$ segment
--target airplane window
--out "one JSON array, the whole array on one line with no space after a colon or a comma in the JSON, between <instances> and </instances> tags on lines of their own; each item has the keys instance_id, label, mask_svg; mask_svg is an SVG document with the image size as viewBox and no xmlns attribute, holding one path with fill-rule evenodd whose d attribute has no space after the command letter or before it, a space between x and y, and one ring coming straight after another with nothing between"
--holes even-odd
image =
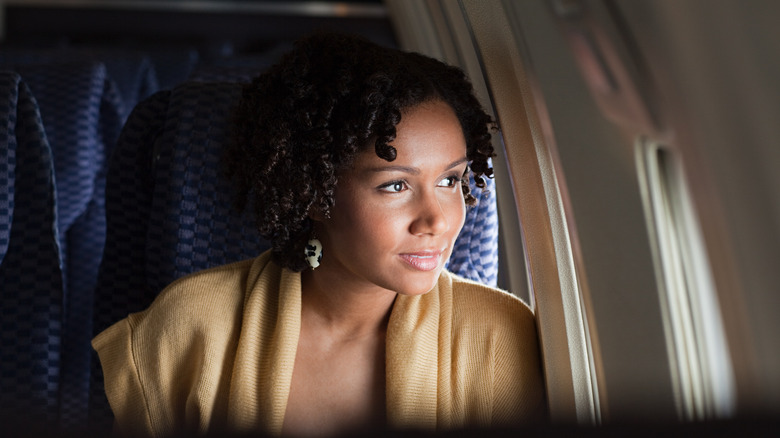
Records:
<instances>
[{"instance_id":1,"label":"airplane window","mask_svg":"<svg viewBox=\"0 0 780 438\"><path fill-rule=\"evenodd\" d=\"M678 156L671 149L648 139L640 139L637 143L637 160L648 225L654 247L654 255L660 292L660 298L678 412L681 418L692 420L727 417L734 413L735 399L734 379L720 311L700 232Z\"/></svg>"}]
</instances>

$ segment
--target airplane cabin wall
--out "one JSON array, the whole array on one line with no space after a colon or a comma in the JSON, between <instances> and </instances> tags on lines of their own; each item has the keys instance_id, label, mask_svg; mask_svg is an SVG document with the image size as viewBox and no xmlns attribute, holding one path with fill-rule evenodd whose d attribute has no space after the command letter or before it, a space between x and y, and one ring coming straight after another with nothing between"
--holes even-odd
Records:
<instances>
[{"instance_id":1,"label":"airplane cabin wall","mask_svg":"<svg viewBox=\"0 0 780 438\"><path fill-rule=\"evenodd\" d=\"M587 306L590 336L595 346L593 360L596 364L601 414L604 422L640 419L668 420L676 417L675 400L658 294L658 288L635 163L634 140L604 115L598 103L593 98L553 12L553 2L542 1L522 2L506 1L507 8L517 21L527 53L528 65L536 85L534 103L541 108L547 144L558 161L563 199L572 231L572 246L577 258L577 274Z\"/></svg>"},{"instance_id":2,"label":"airplane cabin wall","mask_svg":"<svg viewBox=\"0 0 780 438\"><path fill-rule=\"evenodd\" d=\"M780 80L780 29L776 24L780 16L780 3L770 0L733 1L725 0L643 1L616 2L634 36L652 74L664 131L660 136L681 154L704 234L715 278L737 382L738 410L742 415L776 415L780 410L780 345L777 341L780 325L777 315L780 305L780 175L776 168L780 162Z\"/></svg>"}]
</instances>

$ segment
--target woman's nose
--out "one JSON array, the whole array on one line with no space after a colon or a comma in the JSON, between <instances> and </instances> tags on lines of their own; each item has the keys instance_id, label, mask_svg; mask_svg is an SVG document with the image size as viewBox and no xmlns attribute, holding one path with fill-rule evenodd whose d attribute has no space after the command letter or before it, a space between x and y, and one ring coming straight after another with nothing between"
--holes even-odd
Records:
<instances>
[{"instance_id":1,"label":"woman's nose","mask_svg":"<svg viewBox=\"0 0 780 438\"><path fill-rule=\"evenodd\" d=\"M449 229L449 222L441 203L434 193L427 193L420 196L418 203L417 214L410 226L411 234L418 235L428 234L433 235L439 235L445 232Z\"/></svg>"}]
</instances>

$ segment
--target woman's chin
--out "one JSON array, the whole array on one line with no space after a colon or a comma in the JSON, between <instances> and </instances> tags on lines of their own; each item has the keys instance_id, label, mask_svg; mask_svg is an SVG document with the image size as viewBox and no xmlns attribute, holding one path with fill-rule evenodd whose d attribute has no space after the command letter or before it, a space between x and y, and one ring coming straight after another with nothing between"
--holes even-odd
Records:
<instances>
[{"instance_id":1,"label":"woman's chin","mask_svg":"<svg viewBox=\"0 0 780 438\"><path fill-rule=\"evenodd\" d=\"M434 289L438 281L440 270L437 270L435 276L430 280L417 282L414 284L399 288L396 292L400 295L409 296L417 296L424 295Z\"/></svg>"}]
</instances>

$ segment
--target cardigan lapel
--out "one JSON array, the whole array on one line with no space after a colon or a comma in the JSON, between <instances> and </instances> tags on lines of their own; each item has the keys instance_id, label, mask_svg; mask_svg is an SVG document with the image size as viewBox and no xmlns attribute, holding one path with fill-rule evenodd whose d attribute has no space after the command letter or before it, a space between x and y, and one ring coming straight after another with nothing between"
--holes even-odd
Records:
<instances>
[{"instance_id":1,"label":"cardigan lapel","mask_svg":"<svg viewBox=\"0 0 780 438\"><path fill-rule=\"evenodd\" d=\"M240 432L255 432L259 429L277 437L281 432L291 384L300 330L301 300L301 287L300 274L279 267L270 261L270 257L260 256L254 265L247 280L247 291L241 335L238 346L231 385L229 422L231 429ZM275 325L267 322L275 320Z\"/></svg>"},{"instance_id":2,"label":"cardigan lapel","mask_svg":"<svg viewBox=\"0 0 780 438\"><path fill-rule=\"evenodd\" d=\"M389 428L415 428L433 430L437 427L437 374L440 357L438 349L439 341L440 304L438 286L423 296L398 296L392 310L388 327L386 354L387 419Z\"/></svg>"}]
</instances>

